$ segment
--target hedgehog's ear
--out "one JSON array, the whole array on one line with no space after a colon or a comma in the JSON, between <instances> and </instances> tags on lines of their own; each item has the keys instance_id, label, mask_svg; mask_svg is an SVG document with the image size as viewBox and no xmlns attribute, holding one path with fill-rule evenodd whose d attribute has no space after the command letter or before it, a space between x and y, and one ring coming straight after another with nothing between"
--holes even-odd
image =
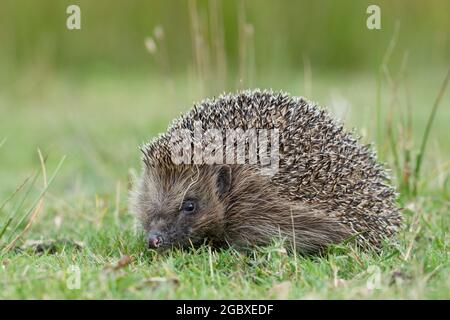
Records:
<instances>
[{"instance_id":1,"label":"hedgehog's ear","mask_svg":"<svg viewBox=\"0 0 450 320\"><path fill-rule=\"evenodd\" d=\"M219 168L217 175L217 185L219 197L222 197L230 190L231 186L231 167L227 165L221 165Z\"/></svg>"}]
</instances>

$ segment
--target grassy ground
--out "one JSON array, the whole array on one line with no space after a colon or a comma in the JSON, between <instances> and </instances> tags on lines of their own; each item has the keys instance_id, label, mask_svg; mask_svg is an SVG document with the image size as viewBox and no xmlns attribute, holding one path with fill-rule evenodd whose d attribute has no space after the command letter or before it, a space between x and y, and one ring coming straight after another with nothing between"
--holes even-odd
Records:
<instances>
[{"instance_id":1,"label":"grassy ground","mask_svg":"<svg viewBox=\"0 0 450 320\"><path fill-rule=\"evenodd\" d=\"M130 174L140 169L138 145L164 129L172 118L188 108L202 94L182 77L168 85L155 78L140 76L106 76L87 79L49 75L44 76L37 70L4 87L0 94L0 205L7 200L0 210L0 227L4 226L10 214L16 212L15 217L30 213L21 224L18 218L13 220L0 238L3 248L22 230L34 212L29 210L43 205L29 229L8 252L0 256L0 298L256 298L339 298L425 298L450 299L450 285L448 251L450 142L448 124L450 117L450 93L443 98L430 134L416 193L412 191L413 181L410 172L420 145L427 119L445 74L444 68L433 71L410 73L407 86L400 85L397 91L387 85L377 86L376 75L313 74L312 85L305 86L303 75L259 77L257 86L284 90L299 95L306 91L319 103L326 106L363 136L363 141L375 140L380 158L389 163L400 195L399 204L404 206L405 227L399 236L399 244L386 246L382 253L356 251L350 246L335 247L322 256L308 257L288 255L280 244L258 249L252 254L244 254L231 250L215 251L203 246L200 250L174 251L161 255L146 251L142 239L134 234L134 221L126 208ZM43 199L38 196L44 185L37 148L46 156L45 169L49 180L64 154L66 159ZM57 244L40 253L26 246L26 240L44 240L57 239ZM32 178L8 201L9 196L34 172L38 178L32 186ZM408 104L411 108L412 129L409 139L406 122ZM77 271L80 271L80 289L71 289ZM74 241L83 242L81 249Z\"/></svg>"}]
</instances>

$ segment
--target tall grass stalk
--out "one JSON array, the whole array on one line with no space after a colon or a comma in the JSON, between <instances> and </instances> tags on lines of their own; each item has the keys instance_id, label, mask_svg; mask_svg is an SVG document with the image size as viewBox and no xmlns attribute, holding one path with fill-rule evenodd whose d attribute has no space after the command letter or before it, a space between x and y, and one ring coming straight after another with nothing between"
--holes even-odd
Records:
<instances>
[{"instance_id":1,"label":"tall grass stalk","mask_svg":"<svg viewBox=\"0 0 450 320\"><path fill-rule=\"evenodd\" d=\"M238 41L239 45L238 50L239 50L238 81L238 88L244 88L245 70L245 64L247 53L247 44L245 32L246 16L245 10L245 6L243 1L239 1L238 8Z\"/></svg>"},{"instance_id":2,"label":"tall grass stalk","mask_svg":"<svg viewBox=\"0 0 450 320\"><path fill-rule=\"evenodd\" d=\"M420 147L419 152L416 158L416 162L414 174L414 194L417 195L418 188L418 184L420 177L420 171L422 166L423 158L425 153L428 140L431 129L435 118L436 112L445 93L450 76L450 67L440 88L440 89L433 106L427 122Z\"/></svg>"},{"instance_id":3,"label":"tall grass stalk","mask_svg":"<svg viewBox=\"0 0 450 320\"><path fill-rule=\"evenodd\" d=\"M403 167L401 179L401 183L403 188L408 195L410 193L411 183L411 174L412 166L411 149L413 145L413 139L412 110L411 97L408 78L408 69L405 67L403 75L404 89L406 105L406 110L404 118L403 146ZM408 56L406 54L406 59Z\"/></svg>"},{"instance_id":4,"label":"tall grass stalk","mask_svg":"<svg viewBox=\"0 0 450 320\"><path fill-rule=\"evenodd\" d=\"M20 209L25 201L29 196L39 173L35 175L32 182L29 186L27 191L14 212L9 218L2 228L0 240L3 236L8 235L7 244L2 249L2 253L5 253L12 249L17 241L26 233L37 216L43 207L44 201L44 197L48 189L56 177L64 162L65 158L64 156L58 164L51 178L47 182L47 178L45 166L45 162L39 150L39 156L41 164L41 170L43 174L44 186L43 190L38 195L28 210L20 217L18 217ZM18 219L13 228L8 230L9 227L15 219ZM22 226L26 219L28 219L27 225Z\"/></svg>"},{"instance_id":5,"label":"tall grass stalk","mask_svg":"<svg viewBox=\"0 0 450 320\"><path fill-rule=\"evenodd\" d=\"M398 36L400 28L400 24L397 20L393 34L383 57L382 63L381 63L377 79L378 86L377 89L377 140L380 145L384 147L384 145L381 145L382 140L381 127L382 101L381 103L382 91L382 82L383 76L387 81L389 86L392 87L392 79L390 73L389 66L389 62L398 41ZM390 133L391 129L390 127L393 119L390 119L391 114L390 112L387 120L388 134ZM388 138L389 145L390 143L390 135Z\"/></svg>"},{"instance_id":6,"label":"tall grass stalk","mask_svg":"<svg viewBox=\"0 0 450 320\"><path fill-rule=\"evenodd\" d=\"M222 3L218 0L210 0L209 3L210 25L211 23L210 31L211 42L214 48L216 69L217 89L221 91L226 90L227 76L227 60L225 48L224 24L222 12Z\"/></svg>"},{"instance_id":7,"label":"tall grass stalk","mask_svg":"<svg viewBox=\"0 0 450 320\"><path fill-rule=\"evenodd\" d=\"M43 210L44 202L44 197L41 197L32 211L28 222L22 231L14 237L14 239L5 247L5 251L9 251L15 244L24 233L30 228L32 223L39 213ZM47 173L44 159L40 150L38 148L38 153L40 161L43 178L44 185L44 189L47 188L48 183L47 180ZM28 215L24 215L20 221L17 224L15 228L10 234L13 235Z\"/></svg>"},{"instance_id":8,"label":"tall grass stalk","mask_svg":"<svg viewBox=\"0 0 450 320\"><path fill-rule=\"evenodd\" d=\"M200 85L200 95L203 96L206 94L208 89L211 84L211 81L208 81L209 75L208 76L209 66L209 52L208 47L203 34L203 29L207 29L207 26L202 26L202 21L201 21L197 6L197 0L189 0L188 5L191 34L192 47L193 51L194 61L195 76Z\"/></svg>"}]
</instances>

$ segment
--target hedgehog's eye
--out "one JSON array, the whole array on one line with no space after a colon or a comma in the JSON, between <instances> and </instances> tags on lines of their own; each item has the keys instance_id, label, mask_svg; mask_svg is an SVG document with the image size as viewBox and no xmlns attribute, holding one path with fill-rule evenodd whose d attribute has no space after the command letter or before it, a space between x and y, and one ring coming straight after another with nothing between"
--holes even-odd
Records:
<instances>
[{"instance_id":1,"label":"hedgehog's eye","mask_svg":"<svg viewBox=\"0 0 450 320\"><path fill-rule=\"evenodd\" d=\"M182 204L180 210L182 212L187 214L191 214L195 212L197 208L196 202L193 200L184 200Z\"/></svg>"}]
</instances>

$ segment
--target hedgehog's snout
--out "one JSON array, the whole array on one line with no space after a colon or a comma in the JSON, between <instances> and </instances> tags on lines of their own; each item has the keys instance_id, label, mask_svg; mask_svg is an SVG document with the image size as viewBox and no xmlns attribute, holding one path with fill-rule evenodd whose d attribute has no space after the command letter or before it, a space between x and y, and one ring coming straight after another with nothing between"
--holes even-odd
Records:
<instances>
[{"instance_id":1,"label":"hedgehog's snout","mask_svg":"<svg viewBox=\"0 0 450 320\"><path fill-rule=\"evenodd\" d=\"M150 232L147 237L146 239L147 241L147 247L150 249L157 249L163 245L164 243L164 239L160 233L152 232Z\"/></svg>"}]
</instances>

